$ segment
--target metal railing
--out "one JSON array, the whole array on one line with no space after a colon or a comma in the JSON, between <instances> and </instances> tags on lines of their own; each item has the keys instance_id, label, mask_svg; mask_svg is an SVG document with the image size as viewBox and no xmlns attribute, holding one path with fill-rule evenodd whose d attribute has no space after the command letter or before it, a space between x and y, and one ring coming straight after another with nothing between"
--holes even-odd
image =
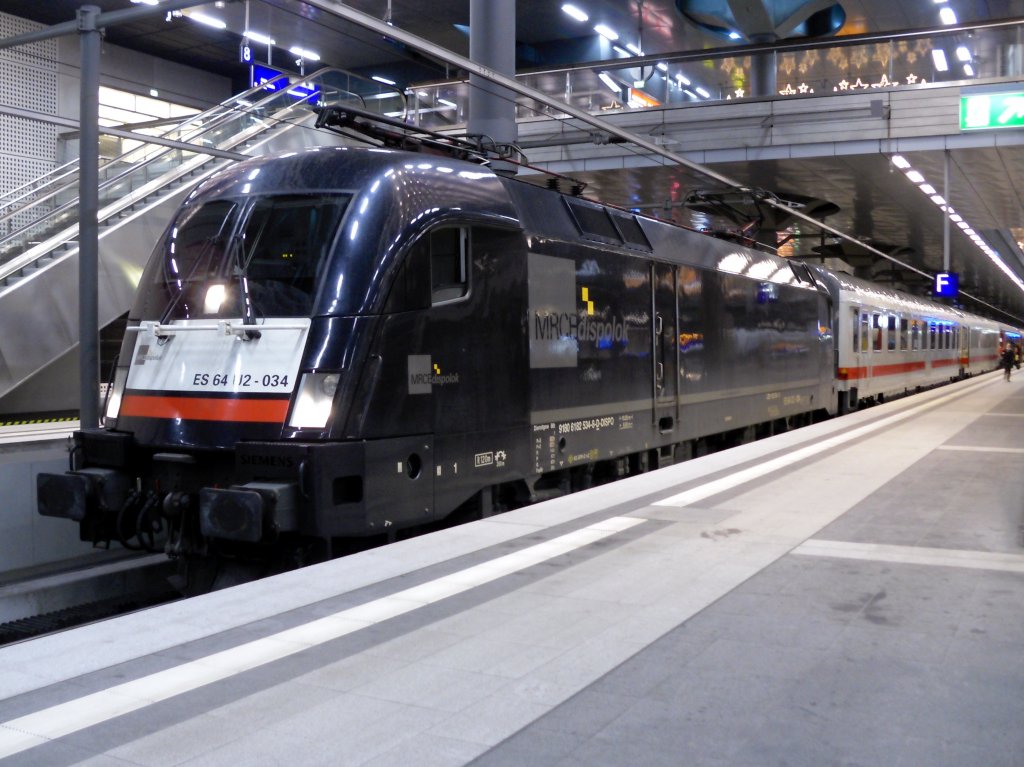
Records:
<instances>
[{"instance_id":1,"label":"metal railing","mask_svg":"<svg viewBox=\"0 0 1024 767\"><path fill-rule=\"evenodd\" d=\"M969 25L928 29L883 35L863 35L809 42L727 47L695 52L634 56L622 49L615 57L555 68L535 69L517 74L517 81L592 113L641 110L757 98L786 98L922 88L935 83L963 82L990 82L1024 77L1024 18ZM431 130L464 126L470 86L467 80L451 80L420 85L408 91L411 124ZM541 116L564 117L558 110L523 97L516 97L516 117L522 119ZM758 93L752 86L755 80L775 85Z\"/></svg>"}]
</instances>

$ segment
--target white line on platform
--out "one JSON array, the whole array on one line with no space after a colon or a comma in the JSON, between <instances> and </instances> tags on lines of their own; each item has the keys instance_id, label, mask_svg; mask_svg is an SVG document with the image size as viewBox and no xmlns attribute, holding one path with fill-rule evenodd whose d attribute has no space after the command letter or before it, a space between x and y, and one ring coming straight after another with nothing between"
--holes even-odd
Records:
<instances>
[{"instance_id":1,"label":"white line on platform","mask_svg":"<svg viewBox=\"0 0 1024 767\"><path fill-rule=\"evenodd\" d=\"M794 549L792 553L802 555L899 563L1016 572L1024 573L1024 555L1016 554L892 545L822 540L809 540Z\"/></svg>"},{"instance_id":2,"label":"white line on platform","mask_svg":"<svg viewBox=\"0 0 1024 767\"><path fill-rule=\"evenodd\" d=\"M980 386L990 385L992 381L981 381L973 386L937 398L927 403L909 408L904 411L775 458L661 500L655 502L651 505L681 508L734 488L758 478L778 471L787 466L832 450L844 444L944 404L951 399L957 398Z\"/></svg>"},{"instance_id":3,"label":"white line on platform","mask_svg":"<svg viewBox=\"0 0 1024 767\"><path fill-rule=\"evenodd\" d=\"M636 518L614 517L565 535L367 603L277 633L266 637L30 714L0 724L0 758L4 758L89 727L231 676L286 657L388 619L417 609L583 547L648 521Z\"/></svg>"}]
</instances>

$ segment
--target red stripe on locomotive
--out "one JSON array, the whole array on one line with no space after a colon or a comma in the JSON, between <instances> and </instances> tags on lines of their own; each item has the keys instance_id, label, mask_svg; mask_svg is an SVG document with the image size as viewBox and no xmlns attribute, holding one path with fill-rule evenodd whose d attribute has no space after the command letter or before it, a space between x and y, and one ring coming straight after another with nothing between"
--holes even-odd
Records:
<instances>
[{"instance_id":1,"label":"red stripe on locomotive","mask_svg":"<svg viewBox=\"0 0 1024 767\"><path fill-rule=\"evenodd\" d=\"M285 398L271 399L245 399L222 397L183 397L130 394L124 397L120 411L120 416L208 421L283 423L287 415L289 400Z\"/></svg>"}]
</instances>

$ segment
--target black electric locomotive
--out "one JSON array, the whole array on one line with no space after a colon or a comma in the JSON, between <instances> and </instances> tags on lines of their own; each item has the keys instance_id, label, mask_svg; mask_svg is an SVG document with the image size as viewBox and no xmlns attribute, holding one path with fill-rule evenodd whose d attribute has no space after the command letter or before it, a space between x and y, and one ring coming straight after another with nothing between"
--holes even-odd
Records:
<instances>
[{"instance_id":1,"label":"black electric locomotive","mask_svg":"<svg viewBox=\"0 0 1024 767\"><path fill-rule=\"evenodd\" d=\"M188 197L153 252L132 308L102 427L75 433L72 471L38 477L40 513L77 520L84 540L151 544L159 530L168 554L192 558L233 558L293 564L331 556L338 539L390 533L467 510L484 514L662 465L691 454L707 436L769 428L814 412L836 410L832 298L817 271L717 238L502 176L472 162L382 149L322 148L286 156L247 161L206 181Z\"/></svg>"}]
</instances>

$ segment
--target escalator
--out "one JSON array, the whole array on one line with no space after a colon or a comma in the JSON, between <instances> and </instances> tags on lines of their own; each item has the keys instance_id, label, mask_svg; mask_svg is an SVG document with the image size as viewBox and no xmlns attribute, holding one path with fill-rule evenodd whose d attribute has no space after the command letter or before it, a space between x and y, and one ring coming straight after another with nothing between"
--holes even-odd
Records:
<instances>
[{"instance_id":1,"label":"escalator","mask_svg":"<svg viewBox=\"0 0 1024 767\"><path fill-rule=\"evenodd\" d=\"M250 157L346 143L334 133L314 129L314 106L354 106L361 109L405 116L405 99L401 92L341 70L326 68L300 80L278 77L188 119L156 138L100 166L99 193L99 322L103 349L117 349L112 340L129 307L146 260L172 214L193 187L222 168ZM78 402L78 163L70 163L23 187L0 197L0 329L0 415L76 410ZM101 360L104 375L111 360Z\"/></svg>"}]
</instances>

